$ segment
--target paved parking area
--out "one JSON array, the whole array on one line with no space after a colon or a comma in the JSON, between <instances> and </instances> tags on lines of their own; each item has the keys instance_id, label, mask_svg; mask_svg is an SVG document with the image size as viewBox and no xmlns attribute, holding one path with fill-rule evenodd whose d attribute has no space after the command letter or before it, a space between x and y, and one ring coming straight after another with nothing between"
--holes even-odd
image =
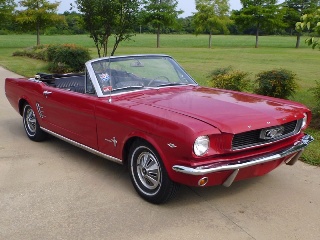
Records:
<instances>
[{"instance_id":1,"label":"paved parking area","mask_svg":"<svg viewBox=\"0 0 320 240\"><path fill-rule=\"evenodd\" d=\"M4 91L4 78L16 75L0 67L0 239L118 239L162 239L192 240L197 239L308 239L320 239L320 169L299 162L292 167L282 166L265 176L235 183L229 189L221 186L200 189L183 186L173 200L163 205L152 205L142 200L134 191L127 171L121 166L98 157L52 137L44 142L38 144L27 139L22 124L22 118L15 112L6 99Z\"/></svg>"}]
</instances>

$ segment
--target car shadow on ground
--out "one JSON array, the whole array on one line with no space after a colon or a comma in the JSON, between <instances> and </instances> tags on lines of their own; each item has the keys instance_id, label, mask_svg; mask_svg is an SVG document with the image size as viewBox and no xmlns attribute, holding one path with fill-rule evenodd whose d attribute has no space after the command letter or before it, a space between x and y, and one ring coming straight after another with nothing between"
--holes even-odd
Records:
<instances>
[{"instance_id":1,"label":"car shadow on ground","mask_svg":"<svg viewBox=\"0 0 320 240\"><path fill-rule=\"evenodd\" d=\"M122 192L127 196L129 195L135 198L139 198L132 185L130 178L128 169L123 165L109 161L70 144L50 135L48 137L46 141L38 143L30 141L26 135L21 122L13 121L7 124L7 130L16 138L25 138L25 141L29 141L27 145L36 148L40 147L42 152L46 152L47 158L45 161L55 161L55 163L59 162L58 166L63 167L65 171L74 173L73 176L76 180L86 181L87 178L91 181L90 176L107 185L112 184L116 186L118 191ZM212 201L218 201L225 198L241 194L245 194L246 191L250 192L252 187L264 181L269 176L264 176L233 183L235 184L228 188L221 186L216 186L200 188L195 187L181 186L175 197L165 204L174 207L191 205L197 203ZM20 127L16 127L18 123ZM43 164L43 160L39 165ZM82 177L86 175L86 179Z\"/></svg>"},{"instance_id":2,"label":"car shadow on ground","mask_svg":"<svg viewBox=\"0 0 320 240\"><path fill-rule=\"evenodd\" d=\"M65 161L71 161L82 164L84 169L97 169L94 171L90 171L94 174L100 173L102 178L106 178L111 175L116 176L122 180L119 185L122 191L130 192L134 197L138 196L133 187L129 175L129 170L125 166L107 160L90 153L54 137L50 136L49 138L50 144L53 148L60 149L59 152L67 152L72 156ZM208 200L221 199L239 194L243 194L253 186L260 183L267 176L265 176L233 183L235 184L228 188L221 186L216 186L200 188L181 185L175 197L169 201L166 205L180 205L178 206L208 201Z\"/></svg>"}]
</instances>

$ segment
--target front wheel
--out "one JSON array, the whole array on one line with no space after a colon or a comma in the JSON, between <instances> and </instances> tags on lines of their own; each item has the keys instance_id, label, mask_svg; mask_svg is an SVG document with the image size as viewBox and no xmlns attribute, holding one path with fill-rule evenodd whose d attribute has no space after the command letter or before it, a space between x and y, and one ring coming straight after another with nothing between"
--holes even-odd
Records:
<instances>
[{"instance_id":1,"label":"front wheel","mask_svg":"<svg viewBox=\"0 0 320 240\"><path fill-rule=\"evenodd\" d=\"M42 131L36 117L35 113L29 104L26 104L23 109L23 122L24 128L28 137L32 140L38 142L43 141L46 137L46 133Z\"/></svg>"},{"instance_id":2,"label":"front wheel","mask_svg":"<svg viewBox=\"0 0 320 240\"><path fill-rule=\"evenodd\" d=\"M173 197L178 189L179 185L169 179L168 175L160 157L151 145L147 143L138 141L139 142L134 143L130 150L129 159L130 174L131 180L136 191L141 197L149 202L157 204L163 203L167 201Z\"/></svg>"}]
</instances>

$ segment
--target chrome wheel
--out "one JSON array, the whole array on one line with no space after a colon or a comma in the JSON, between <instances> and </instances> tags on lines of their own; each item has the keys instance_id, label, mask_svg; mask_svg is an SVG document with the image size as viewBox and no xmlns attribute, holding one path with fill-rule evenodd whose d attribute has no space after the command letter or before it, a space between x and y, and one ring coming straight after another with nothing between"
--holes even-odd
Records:
<instances>
[{"instance_id":1,"label":"chrome wheel","mask_svg":"<svg viewBox=\"0 0 320 240\"><path fill-rule=\"evenodd\" d=\"M35 113L29 104L26 104L23 109L23 122L24 128L30 140L37 141L37 142L42 141L46 138L46 133L42 131L36 117L36 115Z\"/></svg>"},{"instance_id":2,"label":"chrome wheel","mask_svg":"<svg viewBox=\"0 0 320 240\"><path fill-rule=\"evenodd\" d=\"M156 189L160 184L161 186L161 173L159 164L156 158L149 152L142 152L138 157L137 162L137 166L136 164L138 176L142 184L147 188L151 190Z\"/></svg>"},{"instance_id":3,"label":"chrome wheel","mask_svg":"<svg viewBox=\"0 0 320 240\"><path fill-rule=\"evenodd\" d=\"M30 108L28 108L26 114L25 122L27 129L27 130L30 135L35 135L36 131L36 119L34 111Z\"/></svg>"},{"instance_id":4,"label":"chrome wheel","mask_svg":"<svg viewBox=\"0 0 320 240\"><path fill-rule=\"evenodd\" d=\"M130 170L130 175L132 183L135 189L140 196L147 201L158 204L162 203L167 201L174 196L179 186L178 184L174 182L170 179L162 161L162 160L156 150L148 143L144 141L139 140L132 145L130 150L128 162Z\"/></svg>"}]
</instances>

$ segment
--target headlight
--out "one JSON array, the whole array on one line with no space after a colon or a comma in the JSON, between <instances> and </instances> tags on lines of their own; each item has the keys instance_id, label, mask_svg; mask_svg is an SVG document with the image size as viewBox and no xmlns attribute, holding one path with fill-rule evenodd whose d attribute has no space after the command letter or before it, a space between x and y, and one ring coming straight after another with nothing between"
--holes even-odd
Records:
<instances>
[{"instance_id":1,"label":"headlight","mask_svg":"<svg viewBox=\"0 0 320 240\"><path fill-rule=\"evenodd\" d=\"M302 129L306 127L308 118L307 119L307 115L308 114L304 113L304 119L303 117L302 122L301 129Z\"/></svg>"},{"instance_id":2,"label":"headlight","mask_svg":"<svg viewBox=\"0 0 320 240\"><path fill-rule=\"evenodd\" d=\"M196 139L193 147L195 155L200 156L204 155L208 151L210 143L209 138L208 136L201 136Z\"/></svg>"}]
</instances>

